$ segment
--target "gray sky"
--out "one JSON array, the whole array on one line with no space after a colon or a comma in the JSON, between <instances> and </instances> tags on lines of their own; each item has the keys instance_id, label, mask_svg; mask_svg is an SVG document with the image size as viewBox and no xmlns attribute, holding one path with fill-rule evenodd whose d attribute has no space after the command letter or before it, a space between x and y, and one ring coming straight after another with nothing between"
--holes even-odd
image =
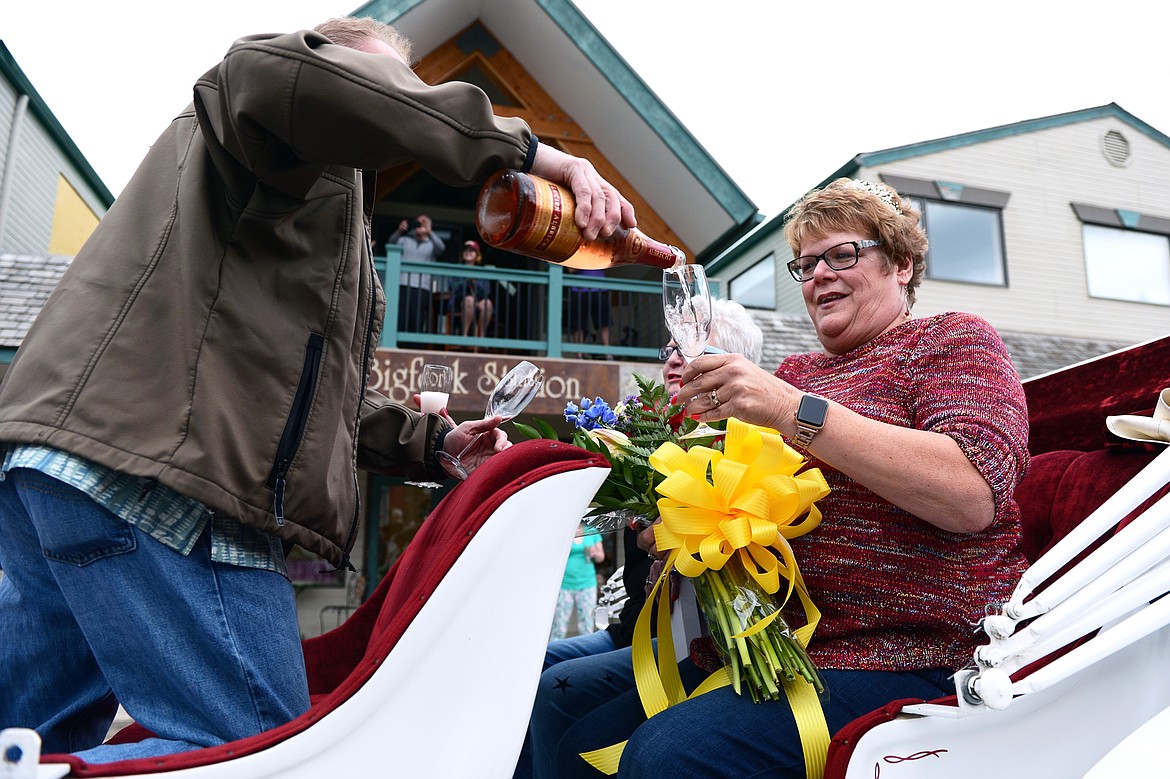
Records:
<instances>
[{"instance_id":1,"label":"gray sky","mask_svg":"<svg viewBox=\"0 0 1170 779\"><path fill-rule=\"evenodd\" d=\"M1165 56L1164 27L1153 0L1116 0L1107 6L1030 0L968 2L843 0L789 3L761 0L573 0L766 216L776 213L857 154L1115 102L1158 130L1170 135L1170 101L1165 98L1170 62ZM310 27L328 16L350 13L360 5L321 0L205 0L195 5L168 3L166 12L148 13L138 1L6 0L0 4L0 36L32 83L112 192L118 194L163 126L188 102L192 83L241 35Z\"/></svg>"}]
</instances>

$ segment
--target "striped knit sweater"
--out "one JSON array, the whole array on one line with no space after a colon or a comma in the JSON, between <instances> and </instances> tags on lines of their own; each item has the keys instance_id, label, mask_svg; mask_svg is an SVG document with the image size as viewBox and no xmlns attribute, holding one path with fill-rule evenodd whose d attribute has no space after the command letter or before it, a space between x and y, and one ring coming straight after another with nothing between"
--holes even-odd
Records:
<instances>
[{"instance_id":1,"label":"striped knit sweater","mask_svg":"<svg viewBox=\"0 0 1170 779\"><path fill-rule=\"evenodd\" d=\"M938 432L952 437L993 489L996 508L995 522L984 531L971 535L955 534L938 528L898 508L825 463L812 459L810 466L821 467L833 492L819 503L825 518L819 529L792 542L802 572L822 616L808 652L821 668L883 670L961 667L969 663L978 640L974 628L988 605L1006 600L1027 563L1015 549L1019 538L1019 509L1012 497L1027 465L1028 418L1023 390L1001 340L988 322L968 314L950 313L906 322L853 351L834 357L813 352L786 358L775 374L801 389L823 395L863 415L886 423Z\"/></svg>"}]
</instances>

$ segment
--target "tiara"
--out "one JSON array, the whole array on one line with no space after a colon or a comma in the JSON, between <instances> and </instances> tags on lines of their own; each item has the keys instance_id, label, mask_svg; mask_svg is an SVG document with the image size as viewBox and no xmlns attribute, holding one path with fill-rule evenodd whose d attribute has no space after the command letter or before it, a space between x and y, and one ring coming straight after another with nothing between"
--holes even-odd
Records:
<instances>
[{"instance_id":1,"label":"tiara","mask_svg":"<svg viewBox=\"0 0 1170 779\"><path fill-rule=\"evenodd\" d=\"M903 213L890 188L883 184L876 184L866 180L857 179L853 179L848 182L847 187L853 189L862 191L877 197L898 215L902 215Z\"/></svg>"}]
</instances>

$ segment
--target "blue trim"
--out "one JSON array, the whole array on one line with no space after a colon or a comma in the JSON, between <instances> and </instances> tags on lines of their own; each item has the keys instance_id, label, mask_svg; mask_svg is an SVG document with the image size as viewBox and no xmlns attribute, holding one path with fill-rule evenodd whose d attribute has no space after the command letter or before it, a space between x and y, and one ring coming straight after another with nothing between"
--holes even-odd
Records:
<instances>
[{"instance_id":1,"label":"blue trim","mask_svg":"<svg viewBox=\"0 0 1170 779\"><path fill-rule=\"evenodd\" d=\"M13 347L0 347L0 365L10 365L15 356L17 349Z\"/></svg>"},{"instance_id":2,"label":"blue trim","mask_svg":"<svg viewBox=\"0 0 1170 779\"><path fill-rule=\"evenodd\" d=\"M562 323L563 291L566 286L582 286L582 279L568 275L562 266L550 263L547 270L504 269L490 266L471 267L450 263L401 261L401 248L393 244L386 246L387 256L374 258L375 267L385 289L397 290L397 283L387 283L387 279L399 279L402 273L425 273L433 277L481 278L501 282L513 282L548 286L544 314L545 339L461 336L449 333L429 332L400 333L397 328L398 295L392 292L388 294L384 322L379 343L379 348L399 348L399 340L412 344L473 346L486 350L526 350L541 353L550 358L562 359L566 352L621 356L636 360L653 360L657 354L657 346L623 346L565 342ZM660 282L620 278L588 277L587 286L623 293L658 296L661 289ZM710 279L712 293L718 295L720 287L717 279Z\"/></svg>"},{"instance_id":3,"label":"blue trim","mask_svg":"<svg viewBox=\"0 0 1170 779\"><path fill-rule=\"evenodd\" d=\"M1014 123L948 137L859 155L856 160L859 165L865 167L878 166L905 159L990 141L1102 118L1115 118L1170 148L1170 137L1137 118L1114 103L1106 105Z\"/></svg>"},{"instance_id":4,"label":"blue trim","mask_svg":"<svg viewBox=\"0 0 1170 779\"><path fill-rule=\"evenodd\" d=\"M106 210L113 204L114 197L49 108L20 68L2 40L0 40L0 71L12 84L17 96L23 94L28 96L31 112L45 128L57 146L74 166Z\"/></svg>"},{"instance_id":5,"label":"blue trim","mask_svg":"<svg viewBox=\"0 0 1170 779\"><path fill-rule=\"evenodd\" d=\"M388 24L394 24L397 19L427 0L373 0L346 15L353 17L370 17L378 19Z\"/></svg>"},{"instance_id":6,"label":"blue trim","mask_svg":"<svg viewBox=\"0 0 1170 779\"><path fill-rule=\"evenodd\" d=\"M1140 212L1124 209L1116 209L1117 216L1121 221L1124 226L1133 229L1137 229L1141 218Z\"/></svg>"}]
</instances>

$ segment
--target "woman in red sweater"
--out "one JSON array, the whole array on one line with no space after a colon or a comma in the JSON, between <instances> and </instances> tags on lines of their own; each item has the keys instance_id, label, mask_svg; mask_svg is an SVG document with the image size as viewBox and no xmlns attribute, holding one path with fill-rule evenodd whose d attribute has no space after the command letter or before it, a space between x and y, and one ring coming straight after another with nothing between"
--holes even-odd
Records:
<instances>
[{"instance_id":1,"label":"woman in red sweater","mask_svg":"<svg viewBox=\"0 0 1170 779\"><path fill-rule=\"evenodd\" d=\"M984 319L957 312L915 319L910 312L925 265L927 239L911 206L885 185L842 178L802 199L792 210L784 232L796 258L788 264L823 347L820 352L789 356L773 375L735 354L702 356L688 366L680 392L701 421L735 418L778 430L824 472L832 492L818 503L825 517L819 528L791 543L822 619L808 649L829 690L822 702L830 734L861 715L899 698L932 698L955 693L950 675L970 661L978 639L973 630L988 604L1006 600L1026 563L1016 551L1020 514L1012 495L1027 466L1027 412L1022 388L1001 339ZM588 700L597 691L562 663L561 710L588 715L561 718L561 732L547 734L558 776L599 775L576 754L629 739L620 762L620 777L804 777L806 768L794 719L786 701L757 704L726 687L675 705L647 721L638 716L637 691ZM639 544L655 554L653 531L647 530Z\"/></svg>"}]
</instances>

